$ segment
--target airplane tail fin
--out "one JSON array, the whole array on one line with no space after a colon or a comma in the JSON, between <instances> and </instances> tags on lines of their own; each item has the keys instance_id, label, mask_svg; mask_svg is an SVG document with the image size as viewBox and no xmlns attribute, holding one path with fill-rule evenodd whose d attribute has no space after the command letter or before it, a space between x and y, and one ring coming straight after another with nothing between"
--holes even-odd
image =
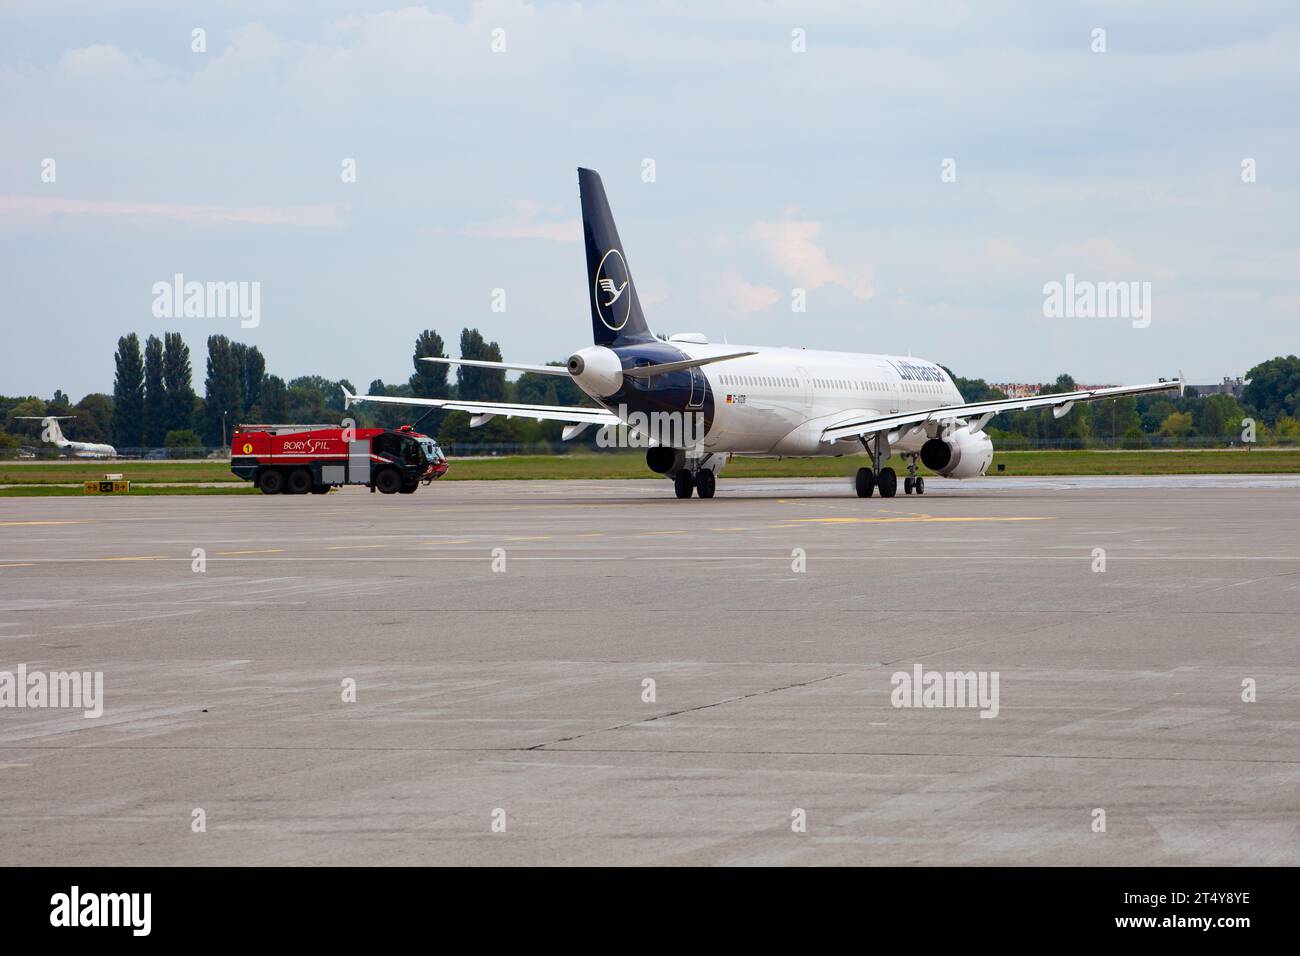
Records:
<instances>
[{"instance_id":1,"label":"airplane tail fin","mask_svg":"<svg viewBox=\"0 0 1300 956\"><path fill-rule=\"evenodd\" d=\"M587 265L588 288L594 341L598 346L653 340L654 336L647 326L600 177L594 170L578 168Z\"/></svg>"},{"instance_id":2,"label":"airplane tail fin","mask_svg":"<svg viewBox=\"0 0 1300 956\"><path fill-rule=\"evenodd\" d=\"M15 416L15 420L32 420L41 422L43 431L41 437L43 441L57 445L61 445L67 442L59 424L60 420L71 420L76 416Z\"/></svg>"}]
</instances>

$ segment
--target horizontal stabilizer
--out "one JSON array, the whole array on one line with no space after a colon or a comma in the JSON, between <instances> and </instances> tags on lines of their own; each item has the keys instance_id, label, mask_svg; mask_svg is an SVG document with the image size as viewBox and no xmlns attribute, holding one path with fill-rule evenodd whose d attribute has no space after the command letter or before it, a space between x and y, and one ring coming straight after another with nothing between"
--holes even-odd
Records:
<instances>
[{"instance_id":1,"label":"horizontal stabilizer","mask_svg":"<svg viewBox=\"0 0 1300 956\"><path fill-rule=\"evenodd\" d=\"M688 369L714 363L758 354L754 351L747 351L718 356L661 363L624 369L623 374L627 377L644 379L661 374Z\"/></svg>"},{"instance_id":2,"label":"horizontal stabilizer","mask_svg":"<svg viewBox=\"0 0 1300 956\"><path fill-rule=\"evenodd\" d=\"M462 365L482 368L506 370L516 370L551 375L568 376L568 372L565 366L502 362L443 357L422 357L420 361L452 365Z\"/></svg>"}]
</instances>

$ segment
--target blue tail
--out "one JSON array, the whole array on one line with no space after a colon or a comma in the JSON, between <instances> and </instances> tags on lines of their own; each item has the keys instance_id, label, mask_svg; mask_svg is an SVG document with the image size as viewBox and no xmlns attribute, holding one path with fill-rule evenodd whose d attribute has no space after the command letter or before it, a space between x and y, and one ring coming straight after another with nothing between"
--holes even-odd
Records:
<instances>
[{"instance_id":1,"label":"blue tail","mask_svg":"<svg viewBox=\"0 0 1300 956\"><path fill-rule=\"evenodd\" d=\"M594 342L600 346L655 340L647 326L599 174L589 169L579 168L578 172L586 251L588 286Z\"/></svg>"}]
</instances>

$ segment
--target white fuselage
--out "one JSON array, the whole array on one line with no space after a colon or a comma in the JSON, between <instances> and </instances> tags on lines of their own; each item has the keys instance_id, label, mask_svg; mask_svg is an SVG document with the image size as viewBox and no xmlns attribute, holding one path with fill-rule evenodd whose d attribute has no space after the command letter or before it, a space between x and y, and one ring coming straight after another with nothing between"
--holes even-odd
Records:
<instances>
[{"instance_id":1,"label":"white fuselage","mask_svg":"<svg viewBox=\"0 0 1300 956\"><path fill-rule=\"evenodd\" d=\"M117 453L114 447L106 444L88 443L70 441L66 440L57 444L59 448L73 457L82 458L109 458L116 457Z\"/></svg>"},{"instance_id":2,"label":"white fuselage","mask_svg":"<svg viewBox=\"0 0 1300 956\"><path fill-rule=\"evenodd\" d=\"M962 395L942 367L923 359L874 354L783 348L689 343L675 340L671 343L692 359L745 351L758 353L701 367L696 372L706 377L714 398L714 417L704 439L704 450L749 455L841 455L862 450L857 438L831 443L821 441L822 429L852 417L869 418L962 403ZM916 452L928 437L923 430L901 438L894 447L897 451Z\"/></svg>"}]
</instances>

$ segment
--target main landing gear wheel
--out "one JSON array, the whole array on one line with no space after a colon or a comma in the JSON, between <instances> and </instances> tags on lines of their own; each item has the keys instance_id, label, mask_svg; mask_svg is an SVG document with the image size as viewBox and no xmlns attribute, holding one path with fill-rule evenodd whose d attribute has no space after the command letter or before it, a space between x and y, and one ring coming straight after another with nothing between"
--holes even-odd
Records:
<instances>
[{"instance_id":1,"label":"main landing gear wheel","mask_svg":"<svg viewBox=\"0 0 1300 956\"><path fill-rule=\"evenodd\" d=\"M897 487L897 476L894 470L890 467L885 467L880 470L876 480L881 496L885 498L891 498L896 495Z\"/></svg>"},{"instance_id":2,"label":"main landing gear wheel","mask_svg":"<svg viewBox=\"0 0 1300 956\"><path fill-rule=\"evenodd\" d=\"M680 499L685 499L691 497L694 487L694 482L691 473L685 469L680 469L674 477L674 485L676 496Z\"/></svg>"},{"instance_id":3,"label":"main landing gear wheel","mask_svg":"<svg viewBox=\"0 0 1300 956\"><path fill-rule=\"evenodd\" d=\"M716 488L716 474L710 469L704 468L699 471L695 478L696 489L699 497L703 499L710 499L714 496Z\"/></svg>"},{"instance_id":4,"label":"main landing gear wheel","mask_svg":"<svg viewBox=\"0 0 1300 956\"><path fill-rule=\"evenodd\" d=\"M855 476L855 489L858 497L867 498L871 497L875 486L876 481L875 476L871 469L863 467L858 469Z\"/></svg>"}]
</instances>

